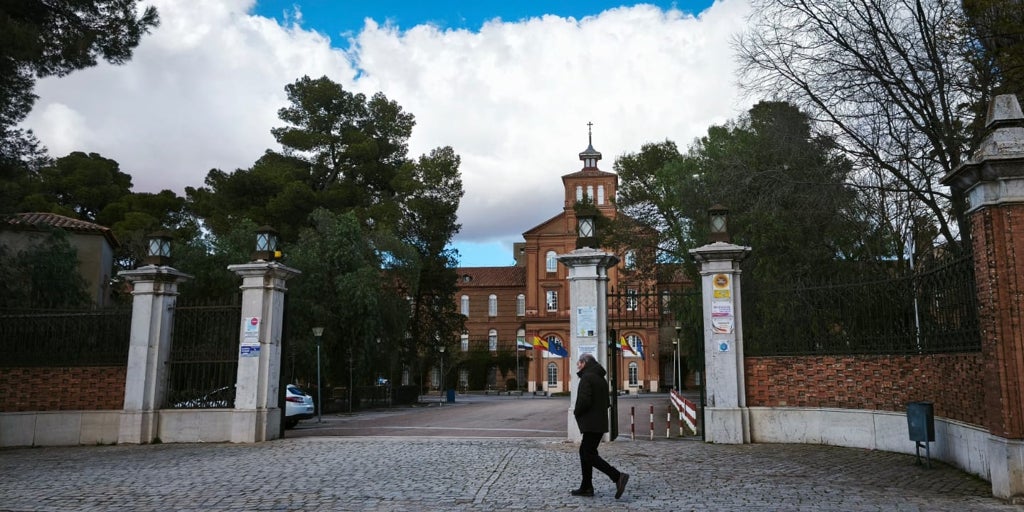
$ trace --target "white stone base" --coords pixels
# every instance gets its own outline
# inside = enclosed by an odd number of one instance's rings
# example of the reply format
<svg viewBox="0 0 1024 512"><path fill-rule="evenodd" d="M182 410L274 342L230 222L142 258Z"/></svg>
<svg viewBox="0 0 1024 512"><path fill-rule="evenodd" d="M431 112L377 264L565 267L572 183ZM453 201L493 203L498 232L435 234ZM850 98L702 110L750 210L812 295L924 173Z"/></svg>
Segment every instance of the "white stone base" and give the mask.
<svg viewBox="0 0 1024 512"><path fill-rule="evenodd" d="M742 444L751 442L750 433L750 416L747 408L705 408L704 412L705 432L705 440L712 443L727 444Z"/></svg>
<svg viewBox="0 0 1024 512"><path fill-rule="evenodd" d="M118 441L121 410L103 411L68 411L0 413L0 447L51 446L60 446L113 444Z"/></svg>
<svg viewBox="0 0 1024 512"><path fill-rule="evenodd" d="M916 443L909 440L909 432L905 412L819 408L783 408L749 407L751 443L792 443L832 445L913 454L916 450ZM1022 492L1021 470L1024 466L1024 451L1020 442L1006 440L992 436L982 428L953 420L935 417L934 422L936 441L930 444L931 457L993 482L993 495L1004 498ZM1011 464L1006 468L989 467L995 452L1006 453L1016 452L1016 461L1005 457ZM1015 492L1012 485L996 483L1006 478L998 475L1017 475L1012 478L1018 488ZM921 457L925 457L925 450L921 448Z"/></svg>

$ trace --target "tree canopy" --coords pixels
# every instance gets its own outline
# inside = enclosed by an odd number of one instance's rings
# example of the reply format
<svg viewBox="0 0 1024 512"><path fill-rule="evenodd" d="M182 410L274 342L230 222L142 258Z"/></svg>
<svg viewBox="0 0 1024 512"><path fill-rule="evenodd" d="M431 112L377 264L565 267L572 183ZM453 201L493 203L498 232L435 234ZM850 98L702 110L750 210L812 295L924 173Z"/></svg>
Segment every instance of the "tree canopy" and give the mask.
<svg viewBox="0 0 1024 512"><path fill-rule="evenodd" d="M853 166L838 152L832 139L812 133L809 118L790 103L762 102L751 108L747 114L724 125L709 128L707 135L695 142L686 154L681 154L673 141L645 144L638 153L625 154L614 165L621 178L617 203L630 220L655 228L650 231L617 228L620 244L637 247L658 244L663 262L688 262L688 250L707 243L707 209L718 202L729 208L729 231L735 243L757 247L746 266L757 278L792 281L820 273L836 261L880 257L876 230L865 222L855 192L845 182ZM659 237L656 241L630 240L630 234Z"/></svg>
<svg viewBox="0 0 1024 512"><path fill-rule="evenodd" d="M127 62L144 34L159 23L156 9L150 5L138 13L139 0L69 0L58 2L39 0L5 0L0 3L0 168L30 164L38 160L44 154L35 138L29 133L16 127L28 114L37 98L33 92L36 79L51 76L63 76L71 72L96 65L99 59L115 64Z"/></svg>
<svg viewBox="0 0 1024 512"><path fill-rule="evenodd" d="M871 207L879 223L896 223L905 239L931 237L928 245L946 245L953 251L959 247L961 234L967 231L962 197L954 197L938 180L965 160L981 135L974 120L979 102L986 102L992 86L991 74L972 60L974 40L970 38L959 2L940 0L853 0L849 2L819 2L807 0L756 0L747 30L735 42L741 65L741 83L748 91L792 102L808 113L817 128L833 136L854 165L855 173L850 177L866 194L874 190Z"/></svg>

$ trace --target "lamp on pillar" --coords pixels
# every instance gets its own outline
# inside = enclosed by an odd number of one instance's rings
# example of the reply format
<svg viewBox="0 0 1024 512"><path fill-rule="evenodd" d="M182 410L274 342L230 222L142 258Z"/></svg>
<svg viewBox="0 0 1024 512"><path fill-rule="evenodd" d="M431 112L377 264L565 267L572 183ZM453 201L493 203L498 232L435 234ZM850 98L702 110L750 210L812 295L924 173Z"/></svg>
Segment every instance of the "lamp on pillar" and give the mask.
<svg viewBox="0 0 1024 512"><path fill-rule="evenodd" d="M730 242L727 220L728 216L728 209L720 204L716 204L708 209L709 221L709 240L712 242Z"/></svg>
<svg viewBox="0 0 1024 512"><path fill-rule="evenodd" d="M576 247L577 249L585 247L596 248L597 242L597 238L595 223L595 214L581 209L577 214L577 240Z"/></svg>
<svg viewBox="0 0 1024 512"><path fill-rule="evenodd" d="M265 225L256 229L256 249L252 256L254 261L273 261L282 255L277 249L278 241L278 232L270 226Z"/></svg>
<svg viewBox="0 0 1024 512"><path fill-rule="evenodd" d="M169 265L171 253L171 242L172 238L170 233L166 231L158 231L148 235L146 240L147 244L147 249L146 256L142 259L142 263L146 265L156 265L158 266Z"/></svg>

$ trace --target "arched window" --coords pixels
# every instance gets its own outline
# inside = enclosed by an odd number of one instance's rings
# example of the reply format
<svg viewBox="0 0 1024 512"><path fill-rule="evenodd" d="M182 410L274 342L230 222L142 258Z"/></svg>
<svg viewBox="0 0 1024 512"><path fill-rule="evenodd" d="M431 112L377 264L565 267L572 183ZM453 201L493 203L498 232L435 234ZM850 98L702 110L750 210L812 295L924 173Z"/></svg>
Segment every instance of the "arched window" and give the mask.
<svg viewBox="0 0 1024 512"><path fill-rule="evenodd" d="M628 382L630 386L638 386L638 365L635 361L628 364Z"/></svg>
<svg viewBox="0 0 1024 512"><path fill-rule="evenodd" d="M547 351L543 351L543 357L548 358L560 358L561 356L553 354L553 352L558 350L558 347L564 347L562 340L556 335L548 335L546 339L549 348Z"/></svg>
<svg viewBox="0 0 1024 512"><path fill-rule="evenodd" d="M594 199L594 189L592 185L588 185L587 188L587 197L592 203Z"/></svg>
<svg viewBox="0 0 1024 512"><path fill-rule="evenodd" d="M491 294L488 299L488 314L491 318L497 316L497 308L498 304L497 295Z"/></svg>
<svg viewBox="0 0 1024 512"><path fill-rule="evenodd" d="M469 295L462 295L460 303L461 305L461 314L467 317L469 316Z"/></svg>
<svg viewBox="0 0 1024 512"><path fill-rule="evenodd" d="M469 337L468 333L462 333L460 340L461 352L468 352L469 346Z"/></svg>
<svg viewBox="0 0 1024 512"><path fill-rule="evenodd" d="M497 352L498 339L497 330L491 329L488 335L488 344L490 352Z"/></svg>
<svg viewBox="0 0 1024 512"><path fill-rule="evenodd" d="M520 316L525 316L525 294L518 294L516 302L516 315L522 317Z"/></svg>
<svg viewBox="0 0 1024 512"><path fill-rule="evenodd" d="M558 369L557 364L553 362L548 364L547 371L547 383L548 387L553 387L557 386L558 378Z"/></svg>
<svg viewBox="0 0 1024 512"><path fill-rule="evenodd" d="M521 348L524 349L531 349L532 347L526 340L525 329L521 328L517 330L516 338L517 344L517 350Z"/></svg>
<svg viewBox="0 0 1024 512"><path fill-rule="evenodd" d="M577 185L575 189L576 201L582 201L583 197L583 189L581 185Z"/></svg>
<svg viewBox="0 0 1024 512"><path fill-rule="evenodd" d="M605 193L604 186L602 185L598 185L597 190L597 204L599 205L603 205L605 201Z"/></svg>
<svg viewBox="0 0 1024 512"><path fill-rule="evenodd" d="M554 251L548 251L546 254L546 272L557 272L557 253Z"/></svg>
<svg viewBox="0 0 1024 512"><path fill-rule="evenodd" d="M634 333L630 335L626 336L626 341L632 349L632 352L628 351L623 351L624 357L632 357L643 358L645 355L643 351L644 349L643 343L640 337Z"/></svg>

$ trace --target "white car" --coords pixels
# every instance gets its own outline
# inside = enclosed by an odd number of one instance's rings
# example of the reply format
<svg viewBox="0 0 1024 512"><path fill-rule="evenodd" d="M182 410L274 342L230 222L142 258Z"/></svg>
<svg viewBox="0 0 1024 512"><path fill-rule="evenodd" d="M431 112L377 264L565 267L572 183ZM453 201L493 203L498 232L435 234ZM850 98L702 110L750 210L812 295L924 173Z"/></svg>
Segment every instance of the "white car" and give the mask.
<svg viewBox="0 0 1024 512"><path fill-rule="evenodd" d="M293 384L286 385L285 424L285 428L294 428L300 420L315 417L315 409L312 397L304 392L297 386Z"/></svg>

